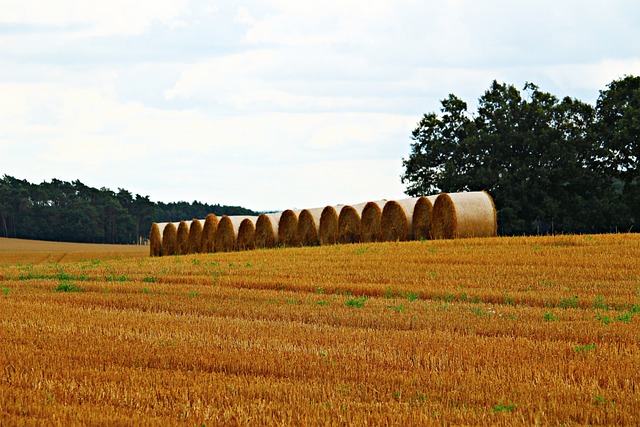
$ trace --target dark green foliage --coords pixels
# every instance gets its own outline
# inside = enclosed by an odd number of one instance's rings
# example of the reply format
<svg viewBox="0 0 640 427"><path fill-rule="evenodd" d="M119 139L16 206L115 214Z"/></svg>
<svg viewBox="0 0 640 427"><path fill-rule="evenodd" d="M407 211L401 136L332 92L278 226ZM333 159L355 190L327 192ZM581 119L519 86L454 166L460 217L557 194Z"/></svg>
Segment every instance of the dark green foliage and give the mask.
<svg viewBox="0 0 640 427"><path fill-rule="evenodd" d="M442 101L441 115L425 114L414 131L410 157L402 160L405 170L401 180L407 185L407 194L414 196L442 191L449 192L486 190L493 196L498 211L499 233L504 234L575 232L604 232L629 229L639 220L637 212L640 204L640 180L637 166L640 142L640 78L629 77L609 84L609 89L602 92L596 107L568 97L561 99L541 91L533 84L527 83L522 93L513 86L494 82L479 100L477 113L468 114L466 103L453 95Z"/></svg>
<svg viewBox="0 0 640 427"><path fill-rule="evenodd" d="M124 188L114 192L106 188L96 189L85 185L79 181L67 182L55 179L39 184L34 184L4 174L0 179L0 237L10 237L30 239L90 243L109 243L130 244L149 237L149 233L153 222L159 223L197 217L202 218L211 213L237 215L255 215L256 213L244 208L238 207L205 204L195 201L191 203L183 202L171 203L151 202L148 196L133 195Z"/></svg>

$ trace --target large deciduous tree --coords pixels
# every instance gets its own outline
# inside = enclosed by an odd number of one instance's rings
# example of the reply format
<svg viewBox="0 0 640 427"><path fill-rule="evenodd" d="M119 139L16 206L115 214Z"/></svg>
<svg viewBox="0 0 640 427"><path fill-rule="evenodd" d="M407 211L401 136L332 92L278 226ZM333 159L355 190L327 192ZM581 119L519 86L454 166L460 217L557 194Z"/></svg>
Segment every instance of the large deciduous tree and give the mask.
<svg viewBox="0 0 640 427"><path fill-rule="evenodd" d="M578 100L567 97L561 100L530 83L526 84L522 92L512 86L494 81L479 100L477 112L472 115L468 113L466 103L452 95L442 102L441 116L431 113L424 115L413 132L410 156L402 161L406 171L401 178L407 186L407 194L414 196L442 191L487 190L494 198L497 207L500 231L505 234L560 232L583 232L606 231L625 220L619 210L620 194L610 191L612 179L601 171L602 150L593 131L596 113L593 107Z"/></svg>

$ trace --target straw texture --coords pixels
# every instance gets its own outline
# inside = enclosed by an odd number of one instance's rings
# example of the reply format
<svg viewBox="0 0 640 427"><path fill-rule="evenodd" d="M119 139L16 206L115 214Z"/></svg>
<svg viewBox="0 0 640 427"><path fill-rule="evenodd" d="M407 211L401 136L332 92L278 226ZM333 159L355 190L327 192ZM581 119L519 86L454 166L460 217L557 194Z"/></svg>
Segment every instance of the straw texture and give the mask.
<svg viewBox="0 0 640 427"><path fill-rule="evenodd" d="M363 242L376 242L381 240L381 223L382 209L387 201L381 201L377 202L373 201L371 202L367 202L363 208L361 215L362 239Z"/></svg>
<svg viewBox="0 0 640 427"><path fill-rule="evenodd" d="M410 224L406 213L401 203L394 201L388 201L383 208L381 219L381 241L405 241L410 239Z"/></svg>
<svg viewBox="0 0 640 427"><path fill-rule="evenodd" d="M202 251L202 234L203 230L202 223L198 219L194 218L191 222L189 230L188 241L188 254L201 253Z"/></svg>
<svg viewBox="0 0 640 427"><path fill-rule="evenodd" d="M176 255L184 255L188 253L188 244L189 226L189 222L182 220L179 224L177 230L177 250Z"/></svg>
<svg viewBox="0 0 640 427"><path fill-rule="evenodd" d="M151 227L149 240L150 252L150 257L157 257L162 255L162 240L158 224L154 222Z"/></svg>
<svg viewBox="0 0 640 427"><path fill-rule="evenodd" d="M235 250L236 239L234 227L233 223L229 216L225 216L220 219L215 236L215 242L214 244L216 252L230 252Z"/></svg>
<svg viewBox="0 0 640 427"><path fill-rule="evenodd" d="M278 234L278 245L285 247L298 246L298 236L297 232L298 224L298 218L295 212L289 209L282 212L279 218L277 236Z"/></svg>
<svg viewBox="0 0 640 427"><path fill-rule="evenodd" d="M315 246L319 244L318 226L323 208L316 208L314 209L303 209L298 216L298 227L297 232L299 245L304 246Z"/></svg>
<svg viewBox="0 0 640 427"><path fill-rule="evenodd" d="M173 223L167 223L164 228L163 232L162 243L162 252L163 256L167 256L176 255L178 250L177 237L177 229Z"/></svg>
<svg viewBox="0 0 640 427"><path fill-rule="evenodd" d="M412 232L414 240L424 240L432 238L430 233L433 204L438 196L436 195L431 196L423 196L418 198L415 204L413 213L412 224Z"/></svg>
<svg viewBox="0 0 640 427"><path fill-rule="evenodd" d="M358 243L362 241L361 221L360 216L354 207L347 205L342 207L338 219L338 243L344 244L351 243Z"/></svg>
<svg viewBox="0 0 640 427"><path fill-rule="evenodd" d="M201 239L201 249L203 253L213 253L214 251L215 234L217 230L218 224L218 217L214 214L208 214L205 219Z"/></svg>
<svg viewBox="0 0 640 427"><path fill-rule="evenodd" d="M491 197L487 192L482 192L443 193L438 196L433 207L431 232L433 239L444 239L478 237L492 237L497 235L497 223L495 206Z"/></svg>
<svg viewBox="0 0 640 427"><path fill-rule="evenodd" d="M328 206L323 209L321 214L319 228L319 237L320 245L329 245L337 243L338 235L338 215L335 208L332 206Z"/></svg>
<svg viewBox="0 0 640 427"><path fill-rule="evenodd" d="M271 248L275 247L276 243L276 236L274 230L273 224L271 220L271 217L268 213L259 215L255 225L256 228L255 233L255 247L260 249L265 248Z"/></svg>
<svg viewBox="0 0 640 427"><path fill-rule="evenodd" d="M237 250L242 251L247 250L251 250L255 249L255 226L252 220L248 218L244 218L241 222L239 226L237 235L236 244Z"/></svg>

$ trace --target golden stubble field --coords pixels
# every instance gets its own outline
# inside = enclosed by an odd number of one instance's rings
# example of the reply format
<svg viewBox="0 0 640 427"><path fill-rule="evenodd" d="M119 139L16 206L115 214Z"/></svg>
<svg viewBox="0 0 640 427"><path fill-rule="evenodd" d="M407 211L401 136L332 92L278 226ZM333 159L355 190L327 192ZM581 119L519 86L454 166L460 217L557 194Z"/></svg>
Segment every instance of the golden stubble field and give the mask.
<svg viewBox="0 0 640 427"><path fill-rule="evenodd" d="M40 252L26 248L0 251L0 417L2 425L489 425L639 425L640 417L640 234L498 238L345 245L149 258L145 249L89 249L85 254L52 247Z"/></svg>

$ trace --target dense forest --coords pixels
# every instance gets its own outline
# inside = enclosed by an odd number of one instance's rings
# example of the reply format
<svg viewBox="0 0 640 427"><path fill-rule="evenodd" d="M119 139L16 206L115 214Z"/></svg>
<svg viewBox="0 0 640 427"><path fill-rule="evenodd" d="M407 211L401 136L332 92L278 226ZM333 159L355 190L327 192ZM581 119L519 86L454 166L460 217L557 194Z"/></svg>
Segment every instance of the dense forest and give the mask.
<svg viewBox="0 0 640 427"><path fill-rule="evenodd" d="M0 237L11 237L29 239L72 242L133 244L147 238L152 222L178 221L184 219L203 218L210 213L218 215L256 215L253 211L235 206L209 205L195 201L191 203L183 202L164 203L151 201L148 196L134 195L123 188L115 192L106 188L97 189L85 185L79 181L67 182L56 179L38 184L32 184L27 181L4 175L0 180Z"/></svg>
<svg viewBox="0 0 640 427"><path fill-rule="evenodd" d="M441 114L429 113L424 115L413 132L410 156L402 161L405 169L402 179L408 195L432 194L442 191L449 192L487 190L497 205L499 234L593 233L638 230L640 221L640 77L626 76L610 83L600 94L595 106L567 97L560 99L531 83L525 85L522 92L511 85L494 82L478 101L477 111L470 115L466 102L452 94L441 102Z"/></svg>

